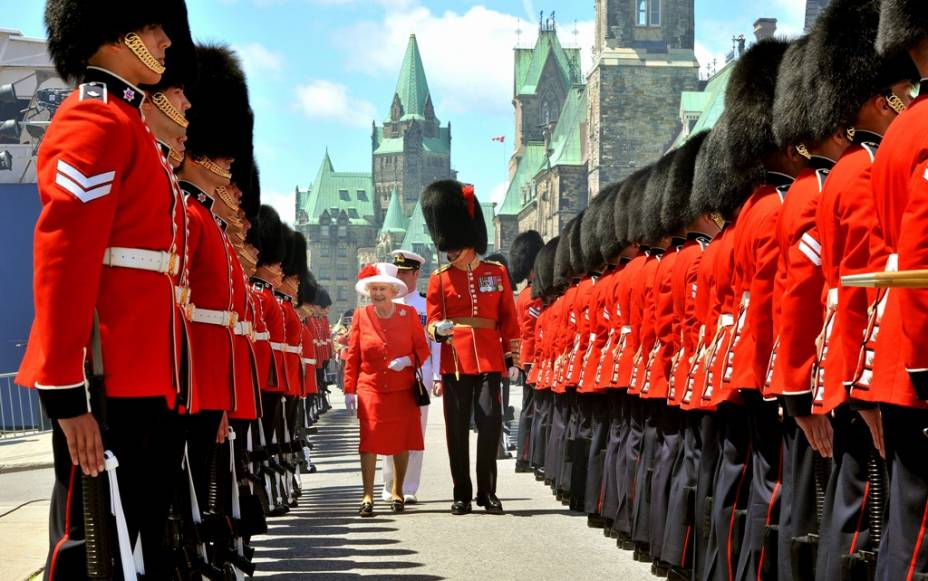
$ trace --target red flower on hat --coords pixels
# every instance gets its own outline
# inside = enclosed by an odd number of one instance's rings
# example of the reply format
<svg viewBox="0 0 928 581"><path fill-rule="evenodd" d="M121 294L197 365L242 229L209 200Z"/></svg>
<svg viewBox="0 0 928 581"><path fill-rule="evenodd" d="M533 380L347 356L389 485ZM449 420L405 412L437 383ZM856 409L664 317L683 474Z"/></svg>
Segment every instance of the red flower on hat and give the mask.
<svg viewBox="0 0 928 581"><path fill-rule="evenodd" d="M476 202L474 185L468 184L464 184L462 187L462 194L467 204L467 210L469 215L472 220L475 216L476 210Z"/></svg>
<svg viewBox="0 0 928 581"><path fill-rule="evenodd" d="M368 264L362 268L358 275L358 280L370 277L379 275L380 274L377 268L374 264Z"/></svg>

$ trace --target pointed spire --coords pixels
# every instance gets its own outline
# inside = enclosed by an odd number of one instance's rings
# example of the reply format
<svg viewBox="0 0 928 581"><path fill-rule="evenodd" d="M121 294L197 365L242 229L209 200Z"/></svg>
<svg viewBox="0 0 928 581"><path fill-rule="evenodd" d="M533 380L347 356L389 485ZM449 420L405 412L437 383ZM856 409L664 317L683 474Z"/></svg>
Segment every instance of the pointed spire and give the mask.
<svg viewBox="0 0 928 581"><path fill-rule="evenodd" d="M319 172L330 173L334 173L334 169L329 153L328 149L326 148L323 162Z"/></svg>
<svg viewBox="0 0 928 581"><path fill-rule="evenodd" d="M384 232L400 232L405 233L408 227L408 223L401 206L400 201L399 191L394 187L392 191L388 208L386 213L381 231Z"/></svg>
<svg viewBox="0 0 928 581"><path fill-rule="evenodd" d="M415 34L411 34L400 72L395 93L401 104L404 117L415 116L425 118L426 102L430 93Z"/></svg>

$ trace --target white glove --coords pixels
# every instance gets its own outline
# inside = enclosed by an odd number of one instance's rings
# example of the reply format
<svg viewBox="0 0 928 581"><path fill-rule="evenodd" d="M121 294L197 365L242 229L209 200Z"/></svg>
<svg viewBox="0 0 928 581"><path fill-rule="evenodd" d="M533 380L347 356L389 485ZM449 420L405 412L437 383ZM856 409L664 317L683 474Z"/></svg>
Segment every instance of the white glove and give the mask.
<svg viewBox="0 0 928 581"><path fill-rule="evenodd" d="M509 368L509 371L508 375L511 383L515 383L519 379L520 373L520 369L514 366Z"/></svg>
<svg viewBox="0 0 928 581"><path fill-rule="evenodd" d="M434 328L437 335L445 336L449 336L453 334L454 326L454 322L449 320L443 320L437 323L436 323Z"/></svg>
<svg viewBox="0 0 928 581"><path fill-rule="evenodd" d="M345 394L344 398L346 410L357 410L357 394Z"/></svg>
<svg viewBox="0 0 928 581"><path fill-rule="evenodd" d="M412 362L409 356L404 356L395 359L388 364L388 368L393 371L398 372L403 370L411 366Z"/></svg>

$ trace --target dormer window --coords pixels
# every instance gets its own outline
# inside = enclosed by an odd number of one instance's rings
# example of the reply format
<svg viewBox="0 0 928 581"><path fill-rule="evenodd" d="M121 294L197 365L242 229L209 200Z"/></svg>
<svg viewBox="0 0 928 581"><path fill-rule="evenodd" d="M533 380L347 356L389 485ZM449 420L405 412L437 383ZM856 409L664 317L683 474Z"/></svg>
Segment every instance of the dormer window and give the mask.
<svg viewBox="0 0 928 581"><path fill-rule="evenodd" d="M648 26L657 27L661 25L661 0L636 0L638 4L637 15L636 22L638 26Z"/></svg>

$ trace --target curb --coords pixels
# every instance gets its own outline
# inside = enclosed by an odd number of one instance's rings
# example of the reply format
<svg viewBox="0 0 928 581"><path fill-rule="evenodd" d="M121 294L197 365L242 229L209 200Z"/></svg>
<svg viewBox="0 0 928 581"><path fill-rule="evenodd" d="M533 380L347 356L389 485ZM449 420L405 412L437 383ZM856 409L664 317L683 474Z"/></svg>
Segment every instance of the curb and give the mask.
<svg viewBox="0 0 928 581"><path fill-rule="evenodd" d="M49 468L54 468L54 463L50 461L46 461L44 462L30 463L18 465L0 465L0 475L20 472L37 470Z"/></svg>

